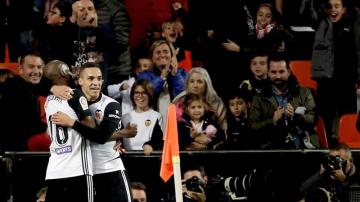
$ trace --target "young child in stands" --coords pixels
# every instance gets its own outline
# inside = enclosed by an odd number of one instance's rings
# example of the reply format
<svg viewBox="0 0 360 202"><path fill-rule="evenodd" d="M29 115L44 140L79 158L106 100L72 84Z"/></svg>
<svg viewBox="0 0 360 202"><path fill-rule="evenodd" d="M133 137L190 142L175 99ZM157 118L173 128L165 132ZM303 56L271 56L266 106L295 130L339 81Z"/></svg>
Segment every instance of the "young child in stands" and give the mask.
<svg viewBox="0 0 360 202"><path fill-rule="evenodd" d="M248 123L248 116L250 105L250 95L248 91L241 89L237 88L230 92L227 98L227 103L228 110L227 121L227 129L226 133L228 138L224 145L223 144L223 149L231 150L246 149L251 148L251 143L250 138L251 136Z"/></svg>
<svg viewBox="0 0 360 202"><path fill-rule="evenodd" d="M181 22L182 21L167 21L162 24L162 30L161 34L162 38L173 45L175 50L176 56L176 58L178 62L178 66L179 66L187 70L191 68L192 64L183 61L187 61L190 62L192 58L188 55L186 55L186 50L190 49L188 48L185 40L183 37L183 26Z"/></svg>
<svg viewBox="0 0 360 202"><path fill-rule="evenodd" d="M137 75L141 72L144 71L151 71L153 67L152 61L149 58L145 57L141 57L139 58L138 58L136 66L134 67L133 74L128 80L125 80L120 83L111 85L108 85L107 89L108 91L108 95L113 98L119 100L121 100L122 110L122 115L123 115L129 112L133 109L133 105L131 101L130 94L130 93L132 86L136 80Z"/></svg>
<svg viewBox="0 0 360 202"><path fill-rule="evenodd" d="M249 79L244 81L243 80L239 87L245 91L248 91L248 93L250 97L250 101L251 101L253 96L257 93L260 93L268 82L267 76L268 70L268 53L264 51L253 51L255 52L251 53L250 60L250 66L251 74Z"/></svg>
<svg viewBox="0 0 360 202"><path fill-rule="evenodd" d="M184 107L184 111L182 115L182 119L178 123L179 138L180 150L201 150L214 149L225 139L225 135L223 131L213 118L214 114L207 110L208 106L204 98L198 95L194 94L189 94L185 96Z"/></svg>

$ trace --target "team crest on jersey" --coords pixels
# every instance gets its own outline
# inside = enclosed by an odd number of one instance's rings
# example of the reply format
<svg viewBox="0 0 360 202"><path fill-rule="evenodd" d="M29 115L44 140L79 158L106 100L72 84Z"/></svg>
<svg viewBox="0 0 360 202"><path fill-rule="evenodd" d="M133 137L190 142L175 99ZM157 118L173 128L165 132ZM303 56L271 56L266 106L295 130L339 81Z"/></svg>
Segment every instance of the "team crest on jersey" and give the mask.
<svg viewBox="0 0 360 202"><path fill-rule="evenodd" d="M151 120L147 119L145 122L145 126L148 127L151 125Z"/></svg>
<svg viewBox="0 0 360 202"><path fill-rule="evenodd" d="M83 96L82 95L79 99L79 101L83 110L87 110L88 108L88 104L86 98Z"/></svg>
<svg viewBox="0 0 360 202"><path fill-rule="evenodd" d="M98 109L98 110L95 111L95 118L97 121L101 121L103 117L103 115L102 111Z"/></svg>

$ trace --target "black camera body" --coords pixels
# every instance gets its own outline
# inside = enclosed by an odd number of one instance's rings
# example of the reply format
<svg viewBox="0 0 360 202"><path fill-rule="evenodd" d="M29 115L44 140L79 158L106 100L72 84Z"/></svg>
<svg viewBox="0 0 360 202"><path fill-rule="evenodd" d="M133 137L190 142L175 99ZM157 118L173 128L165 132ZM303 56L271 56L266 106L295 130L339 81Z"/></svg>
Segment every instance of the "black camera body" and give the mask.
<svg viewBox="0 0 360 202"><path fill-rule="evenodd" d="M193 177L185 181L185 183L187 190L195 192L201 192L200 185L201 187L201 184L199 178L197 176L193 176Z"/></svg>
<svg viewBox="0 0 360 202"><path fill-rule="evenodd" d="M322 164L323 164L324 168L327 172L331 172L335 170L343 169L344 173L347 161L345 160L344 160L338 156L333 156L327 155L329 156L326 156Z"/></svg>

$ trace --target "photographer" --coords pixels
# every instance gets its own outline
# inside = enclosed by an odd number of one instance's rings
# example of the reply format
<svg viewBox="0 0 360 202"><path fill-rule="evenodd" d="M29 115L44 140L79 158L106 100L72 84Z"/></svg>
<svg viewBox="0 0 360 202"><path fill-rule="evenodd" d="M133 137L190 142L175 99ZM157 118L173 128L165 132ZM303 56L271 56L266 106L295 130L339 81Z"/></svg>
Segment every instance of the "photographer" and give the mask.
<svg viewBox="0 0 360 202"><path fill-rule="evenodd" d="M334 149L331 149L329 153L321 164L320 170L315 174L307 179L300 187L300 201L304 201L308 194L313 193L313 189L321 189L326 190L329 194L329 201L333 201L335 202L339 201L344 202L349 201L349 192L350 186L355 183L355 168L350 148L345 144L341 144Z"/></svg>
<svg viewBox="0 0 360 202"><path fill-rule="evenodd" d="M203 202L207 201L206 193L205 192L207 181L207 175L205 174L205 170L203 166L199 166L194 164L189 166L184 170L184 172L182 181L183 189L183 193L184 199L183 197L184 202Z"/></svg>

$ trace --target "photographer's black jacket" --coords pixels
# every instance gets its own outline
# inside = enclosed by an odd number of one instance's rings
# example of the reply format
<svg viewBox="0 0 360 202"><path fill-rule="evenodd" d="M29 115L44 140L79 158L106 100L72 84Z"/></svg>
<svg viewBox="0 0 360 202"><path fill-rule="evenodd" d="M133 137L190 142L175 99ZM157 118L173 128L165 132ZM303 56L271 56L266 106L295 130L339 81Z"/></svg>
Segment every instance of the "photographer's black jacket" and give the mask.
<svg viewBox="0 0 360 202"><path fill-rule="evenodd" d="M359 177L357 172L355 172L355 166L353 166L352 170L347 174L347 178L346 182L343 183L336 180L331 179L329 173L325 172L321 174L318 172L310 177L305 181L303 183L300 188L299 193L299 199L304 198L309 191L314 188L318 188L320 187L325 189L330 192L335 192L335 196L333 200L331 201L337 202L341 201L342 202L348 202L349 200L349 195L350 187L354 185L359 183Z"/></svg>

